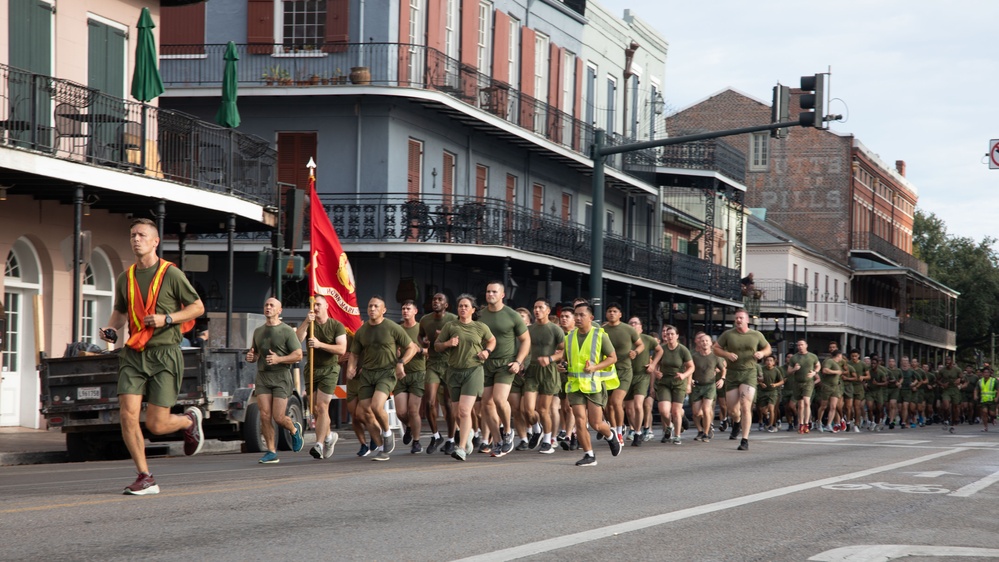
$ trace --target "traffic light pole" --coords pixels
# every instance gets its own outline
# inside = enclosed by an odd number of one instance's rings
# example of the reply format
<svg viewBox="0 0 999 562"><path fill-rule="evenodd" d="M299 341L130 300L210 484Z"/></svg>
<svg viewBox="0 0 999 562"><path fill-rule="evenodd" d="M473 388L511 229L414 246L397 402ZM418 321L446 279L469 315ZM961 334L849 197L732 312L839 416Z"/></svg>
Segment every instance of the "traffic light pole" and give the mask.
<svg viewBox="0 0 999 562"><path fill-rule="evenodd" d="M591 154L593 162L592 189L591 244L591 257L589 281L590 302L594 309L594 314L598 320L602 318L603 263L604 213L604 197L605 187L604 158L610 155L722 137L801 126L799 121L784 122L719 131L613 146L604 146L606 132L602 129L596 129Z"/></svg>

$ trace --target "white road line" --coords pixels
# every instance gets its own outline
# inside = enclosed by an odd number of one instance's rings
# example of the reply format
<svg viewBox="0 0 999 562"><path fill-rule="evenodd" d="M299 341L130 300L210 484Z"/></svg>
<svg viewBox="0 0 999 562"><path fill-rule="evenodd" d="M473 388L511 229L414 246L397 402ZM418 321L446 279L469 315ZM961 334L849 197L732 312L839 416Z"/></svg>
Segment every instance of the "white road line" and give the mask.
<svg viewBox="0 0 999 562"><path fill-rule="evenodd" d="M968 497L978 492L999 481L999 472L996 472L975 482L958 489L947 495L958 497Z"/></svg>
<svg viewBox="0 0 999 562"><path fill-rule="evenodd" d="M569 547L608 537L737 507L827 485L868 476L918 464L967 450L955 448L887 465L776 489L639 519L527 544L461 559L465 561L490 561L511 560Z"/></svg>
<svg viewBox="0 0 999 562"><path fill-rule="evenodd" d="M999 557L999 549L947 546L909 545L856 545L828 550L810 558L809 561L830 562L886 562L894 559L910 557L937 557L944 559L959 557L994 558Z"/></svg>
<svg viewBox="0 0 999 562"><path fill-rule="evenodd" d="M844 441L849 441L849 438L843 437L814 437L810 438L803 438L799 440L800 442L817 443L832 443Z"/></svg>
<svg viewBox="0 0 999 562"><path fill-rule="evenodd" d="M999 446L999 443L992 443L972 442L966 443L956 444L956 446L961 446L982 447L995 447Z"/></svg>
<svg viewBox="0 0 999 562"><path fill-rule="evenodd" d="M884 444L907 445L914 445L928 443L932 441L926 440L892 440L890 441L886 441L878 442L878 444Z"/></svg>

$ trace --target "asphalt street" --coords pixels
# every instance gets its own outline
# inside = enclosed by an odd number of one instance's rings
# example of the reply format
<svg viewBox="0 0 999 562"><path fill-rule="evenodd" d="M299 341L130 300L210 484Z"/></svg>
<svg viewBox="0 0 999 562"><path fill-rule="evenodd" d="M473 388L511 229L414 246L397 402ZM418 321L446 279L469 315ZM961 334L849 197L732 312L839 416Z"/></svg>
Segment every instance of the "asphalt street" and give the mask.
<svg viewBox="0 0 999 562"><path fill-rule="evenodd" d="M995 533L999 490L999 433L981 433L978 427L962 426L954 436L935 426L902 432L833 434L752 433L750 451L742 452L723 434L706 444L686 440L679 446L652 441L612 458L606 443L597 443L598 467L575 467L577 452L516 452L500 459L474 453L464 464L443 455L411 454L400 443L390 462L378 463L355 456L356 442L339 445L332 460L317 461L306 453L282 453L279 465L259 465L255 453L151 459L152 470L162 491L158 496L121 496L121 489L135 478L130 461L5 467L0 470L0 560L169 560L197 558L237 560L321 558L351 560L503 560L524 558L538 560L887 560L909 556L917 560L982 560L999 559L999 534Z"/></svg>

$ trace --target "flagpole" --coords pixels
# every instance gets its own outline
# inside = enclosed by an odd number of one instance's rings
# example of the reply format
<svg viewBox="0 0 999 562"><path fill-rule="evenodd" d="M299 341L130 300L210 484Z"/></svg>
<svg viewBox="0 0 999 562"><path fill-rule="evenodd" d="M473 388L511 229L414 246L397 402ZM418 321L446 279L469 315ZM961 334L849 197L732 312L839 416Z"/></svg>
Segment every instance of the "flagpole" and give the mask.
<svg viewBox="0 0 999 562"><path fill-rule="evenodd" d="M309 387L310 405L312 409L317 409L314 392L314 364L313 359L314 349L310 344L309 349ZM310 157L307 167L310 175L310 188L315 190L315 176L314 172L316 167L314 160ZM315 288L310 282L310 311L315 311ZM309 329L310 337L314 337L314 320L311 320ZM310 249L311 247L311 234L310 236Z"/></svg>

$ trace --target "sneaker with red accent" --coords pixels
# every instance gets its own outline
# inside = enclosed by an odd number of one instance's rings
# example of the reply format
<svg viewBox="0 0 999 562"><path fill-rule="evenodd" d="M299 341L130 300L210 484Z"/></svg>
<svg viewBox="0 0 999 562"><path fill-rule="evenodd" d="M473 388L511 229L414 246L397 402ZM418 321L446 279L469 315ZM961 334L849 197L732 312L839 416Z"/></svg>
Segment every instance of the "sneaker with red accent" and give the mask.
<svg viewBox="0 0 999 562"><path fill-rule="evenodd" d="M186 409L184 415L192 421L192 425L184 431L184 451L185 455L190 456L198 454L201 450L203 446L204 440L202 429L203 414L199 408L192 406Z"/></svg>
<svg viewBox="0 0 999 562"><path fill-rule="evenodd" d="M149 495L158 494L161 490L150 473L139 473L135 482L123 489L123 494L128 495Z"/></svg>

